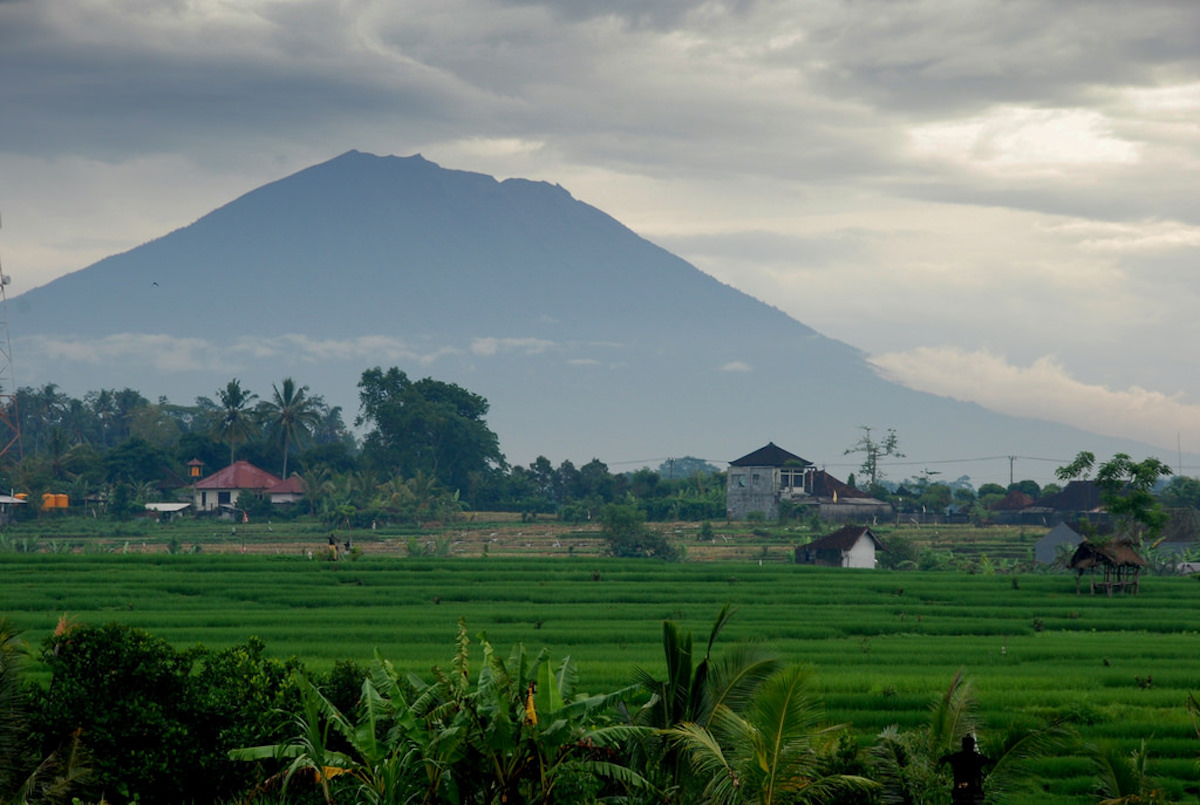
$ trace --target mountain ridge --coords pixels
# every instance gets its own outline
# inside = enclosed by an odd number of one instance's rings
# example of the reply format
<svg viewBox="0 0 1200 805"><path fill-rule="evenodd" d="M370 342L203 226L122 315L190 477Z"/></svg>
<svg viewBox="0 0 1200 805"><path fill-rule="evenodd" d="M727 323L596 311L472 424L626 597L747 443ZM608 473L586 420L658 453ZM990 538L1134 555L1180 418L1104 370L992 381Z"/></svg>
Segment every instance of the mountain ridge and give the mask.
<svg viewBox="0 0 1200 805"><path fill-rule="evenodd" d="M1066 460L1082 449L1144 452L1145 445L1100 437L1058 424L1001 416L978 406L912 391L879 376L859 349L821 334L770 305L709 276L555 184L445 169L421 157L378 156L351 151L250 191L166 235L14 297L10 316L19 351L36 359L35 382L82 383L88 388L128 385L179 400L209 394L234 375L261 391L288 374L353 413L356 381L364 369L381 364L460 383L488 398L503 450L522 463L539 455L615 461L648 455L739 456L771 440L807 457L839 458L864 424L897 428L907 453L936 460L970 456L1025 455L1055 447Z"/></svg>

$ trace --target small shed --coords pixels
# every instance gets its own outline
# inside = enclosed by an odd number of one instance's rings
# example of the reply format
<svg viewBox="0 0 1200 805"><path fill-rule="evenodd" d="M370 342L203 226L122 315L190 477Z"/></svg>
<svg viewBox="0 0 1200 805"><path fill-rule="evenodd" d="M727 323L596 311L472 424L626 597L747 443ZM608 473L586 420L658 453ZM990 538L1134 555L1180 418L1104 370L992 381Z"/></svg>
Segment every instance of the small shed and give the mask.
<svg viewBox="0 0 1200 805"><path fill-rule="evenodd" d="M848 525L836 531L795 549L795 562L830 567L842 567L872 569L876 567L876 551L887 550L868 526L856 525Z"/></svg>
<svg viewBox="0 0 1200 805"><path fill-rule="evenodd" d="M0 495L0 525L6 525L11 521L12 513L12 506L17 505L26 505L27 501L25 498L12 495Z"/></svg>
<svg viewBox="0 0 1200 805"><path fill-rule="evenodd" d="M1083 539L1081 535L1072 528L1064 523L1060 523L1035 543L1034 552L1036 561L1041 564L1051 565L1056 562L1061 547L1066 547L1072 554Z"/></svg>
<svg viewBox="0 0 1200 805"><path fill-rule="evenodd" d="M191 507L193 503L187 502L153 502L144 504L144 508L147 513L164 521L169 521L180 515L187 509Z"/></svg>
<svg viewBox="0 0 1200 805"><path fill-rule="evenodd" d="M1089 573L1090 590L1093 595L1099 590L1111 597L1114 591L1136 594L1138 590L1140 572L1147 564L1132 543L1126 540L1114 540L1098 544L1086 539L1080 543L1067 566L1077 572L1076 592L1080 593L1081 579L1085 571ZM1103 570L1103 580L1097 581L1096 572L1098 568Z"/></svg>

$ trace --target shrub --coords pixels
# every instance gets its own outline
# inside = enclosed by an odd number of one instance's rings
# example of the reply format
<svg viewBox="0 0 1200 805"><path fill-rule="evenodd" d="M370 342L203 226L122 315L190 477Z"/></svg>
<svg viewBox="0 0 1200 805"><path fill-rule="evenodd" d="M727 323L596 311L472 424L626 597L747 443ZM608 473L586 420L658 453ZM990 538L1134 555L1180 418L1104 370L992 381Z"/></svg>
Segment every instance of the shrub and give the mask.
<svg viewBox="0 0 1200 805"><path fill-rule="evenodd" d="M44 745L52 748L79 730L94 769L84 792L92 800L161 802L216 801L239 793L248 783L247 771L228 762L227 751L239 746L270 741L287 723L279 708L290 705L290 673L299 662L280 663L263 657L263 644L254 637L246 644L213 655L198 647L179 652L164 641L136 628L115 624L61 628L43 643L41 658L53 675L49 688L34 695L32 725ZM193 676L193 667L200 660L200 670Z"/></svg>
<svg viewBox="0 0 1200 805"><path fill-rule="evenodd" d="M608 542L608 550L611 555L618 557L650 557L668 560L678 559L678 553L659 532L650 529L645 526L645 515L637 506L609 504L603 507L599 515L602 523L601 536Z"/></svg>

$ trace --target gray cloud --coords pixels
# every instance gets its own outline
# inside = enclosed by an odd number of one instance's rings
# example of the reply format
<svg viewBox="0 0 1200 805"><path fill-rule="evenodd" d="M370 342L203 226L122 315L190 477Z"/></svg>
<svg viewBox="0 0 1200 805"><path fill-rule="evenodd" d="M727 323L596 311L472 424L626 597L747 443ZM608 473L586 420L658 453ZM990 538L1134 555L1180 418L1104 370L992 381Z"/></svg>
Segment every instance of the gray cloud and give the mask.
<svg viewBox="0 0 1200 805"><path fill-rule="evenodd" d="M893 370L932 381L946 355L994 354L1019 367L1053 356L1073 382L1055 386L1058 400L1100 386L1200 398L1188 345L1200 342L1195 316L1200 157L1200 5L1180 2L814 0L810 2L423 0L383 5L332 2L213 4L141 0L0 2L0 200L4 265L26 288L182 225L239 193L350 148L403 155L419 151L447 166L554 181L717 276L829 334L893 359ZM464 355L485 359L487 350L542 348L500 341L461 346ZM424 347L376 345L397 360L435 360ZM321 343L292 348L358 354L361 346ZM159 346L168 354L202 360L201 352ZM1032 383L1031 373L1009 372L1005 383ZM96 346L132 354L130 343Z"/></svg>

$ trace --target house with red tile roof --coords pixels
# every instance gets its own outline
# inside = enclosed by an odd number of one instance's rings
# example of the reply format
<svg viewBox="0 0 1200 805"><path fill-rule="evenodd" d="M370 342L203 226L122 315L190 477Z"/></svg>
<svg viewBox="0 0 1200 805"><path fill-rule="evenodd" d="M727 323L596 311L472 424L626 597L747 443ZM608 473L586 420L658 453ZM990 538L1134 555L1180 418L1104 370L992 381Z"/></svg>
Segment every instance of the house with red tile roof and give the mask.
<svg viewBox="0 0 1200 805"><path fill-rule="evenodd" d="M298 502L304 498L306 491L306 486L302 478L294 472L288 479L284 480L267 490L270 499L273 504L288 504Z"/></svg>
<svg viewBox="0 0 1200 805"><path fill-rule="evenodd" d="M245 491L258 495L268 494L270 490L284 483L280 478L245 461L238 461L196 482L193 488L194 496L193 502L197 511L214 511L223 508L232 509L236 504L238 495Z"/></svg>

